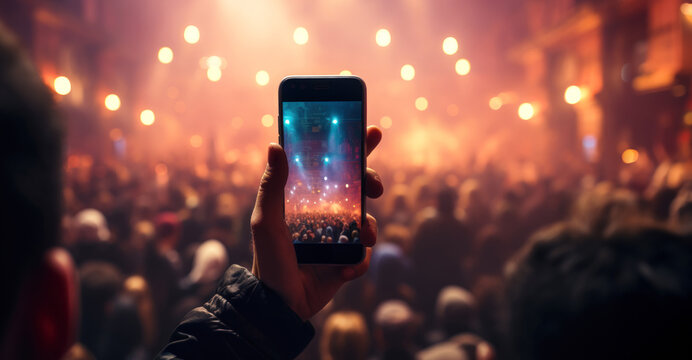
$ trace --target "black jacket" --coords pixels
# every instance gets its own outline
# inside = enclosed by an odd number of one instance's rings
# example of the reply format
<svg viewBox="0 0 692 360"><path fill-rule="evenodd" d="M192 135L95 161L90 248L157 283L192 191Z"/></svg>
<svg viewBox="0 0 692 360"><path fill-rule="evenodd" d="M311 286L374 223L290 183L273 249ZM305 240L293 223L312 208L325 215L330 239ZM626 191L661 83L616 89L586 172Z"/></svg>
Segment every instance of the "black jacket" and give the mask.
<svg viewBox="0 0 692 360"><path fill-rule="evenodd" d="M305 322L286 305L281 298L244 268L234 264L226 272L213 297L201 307L193 309L178 325L166 346L156 358L161 359L277 359L294 358L305 348L314 335L314 329L309 322Z"/></svg>

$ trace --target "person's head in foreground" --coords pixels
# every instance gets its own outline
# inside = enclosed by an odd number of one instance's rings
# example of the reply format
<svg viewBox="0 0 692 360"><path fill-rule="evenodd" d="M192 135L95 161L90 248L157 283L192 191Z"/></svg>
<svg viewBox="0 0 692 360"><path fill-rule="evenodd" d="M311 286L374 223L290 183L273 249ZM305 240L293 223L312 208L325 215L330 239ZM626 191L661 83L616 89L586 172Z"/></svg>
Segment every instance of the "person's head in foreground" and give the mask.
<svg viewBox="0 0 692 360"><path fill-rule="evenodd" d="M0 118L2 125L0 136L0 202L3 214L0 218L2 249L0 253L0 271L3 275L5 304L0 322L0 359L59 359L74 341L77 309L75 272L71 257L63 250L55 249L60 235L62 152L62 126L56 115L52 95L13 38L0 23Z"/></svg>
<svg viewBox="0 0 692 360"><path fill-rule="evenodd" d="M320 345L321 358L324 360L353 360L366 359L368 354L369 346L369 335L365 321L361 314L354 312L337 312L328 317L325 324Z"/></svg>
<svg viewBox="0 0 692 360"><path fill-rule="evenodd" d="M653 226L643 227L622 227L603 236L594 236L565 225L559 225L537 234L510 269L507 287L509 338L510 349L517 359L652 359L691 358L692 352L692 242L667 230Z"/></svg>

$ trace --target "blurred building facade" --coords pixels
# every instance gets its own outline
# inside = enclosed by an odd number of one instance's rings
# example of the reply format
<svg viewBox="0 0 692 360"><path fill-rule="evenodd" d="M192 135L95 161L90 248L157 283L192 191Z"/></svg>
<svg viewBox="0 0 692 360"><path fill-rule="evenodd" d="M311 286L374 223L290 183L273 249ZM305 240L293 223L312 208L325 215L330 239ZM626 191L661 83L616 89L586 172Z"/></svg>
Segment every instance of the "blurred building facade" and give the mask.
<svg viewBox="0 0 692 360"><path fill-rule="evenodd" d="M596 172L607 178L615 178L622 163L621 154L629 147L655 161L685 156L690 138L688 128L692 123L692 115L688 115L690 76L692 60L690 38L692 19L690 6L677 0L613 0L605 1L575 0L529 0L522 3L526 24L525 38L510 48L508 58L524 66L524 90L532 93L544 105L543 122L559 141L555 145L565 151L582 152L587 159L596 165ZM565 92L569 86L577 86L582 91L579 97L569 99L576 104L568 104Z"/></svg>

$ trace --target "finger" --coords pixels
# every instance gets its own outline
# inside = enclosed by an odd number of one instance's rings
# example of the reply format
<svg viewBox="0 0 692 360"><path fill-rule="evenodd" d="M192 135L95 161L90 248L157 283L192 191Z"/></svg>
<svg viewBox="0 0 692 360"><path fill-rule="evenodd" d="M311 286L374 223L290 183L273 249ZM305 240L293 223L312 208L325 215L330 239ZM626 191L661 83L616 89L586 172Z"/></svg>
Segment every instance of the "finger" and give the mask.
<svg viewBox="0 0 692 360"><path fill-rule="evenodd" d="M366 177L365 186L366 196L374 199L380 197L383 193L384 189L383 186L382 181L378 173L374 170L370 168L367 168L366 173Z"/></svg>
<svg viewBox="0 0 692 360"><path fill-rule="evenodd" d="M283 212L283 193L288 175L288 164L285 153L280 145L273 143L269 145L267 159L268 162L261 180L257 197L251 220L251 226L253 233L257 232L261 232L265 233L274 229L280 229L284 227Z"/></svg>
<svg viewBox="0 0 692 360"><path fill-rule="evenodd" d="M352 280L361 276L366 272L369 267L372 254L372 248L366 247L365 249L366 253L363 261L358 264L346 267L341 270L341 278L344 282Z"/></svg>
<svg viewBox="0 0 692 360"><path fill-rule="evenodd" d="M367 127L366 136L366 156L370 154L377 146L380 142L382 138L382 131L376 126L372 125Z"/></svg>
<svg viewBox="0 0 692 360"><path fill-rule="evenodd" d="M361 232L361 242L364 246L369 247L374 246L376 243L378 231L377 226L377 221L371 214L366 214L366 221Z"/></svg>

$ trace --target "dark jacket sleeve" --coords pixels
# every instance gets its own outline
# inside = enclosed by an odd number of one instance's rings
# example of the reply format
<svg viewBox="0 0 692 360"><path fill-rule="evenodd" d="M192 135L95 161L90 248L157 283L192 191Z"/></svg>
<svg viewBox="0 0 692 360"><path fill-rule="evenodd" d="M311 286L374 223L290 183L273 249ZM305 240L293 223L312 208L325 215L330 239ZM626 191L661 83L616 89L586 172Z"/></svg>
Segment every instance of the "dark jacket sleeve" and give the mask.
<svg viewBox="0 0 692 360"><path fill-rule="evenodd" d="M187 314L175 330L168 343L156 358L161 359L283 359L296 357L307 345L314 335L314 329L309 322L305 322L287 306L277 294L266 286L243 267L233 265L226 272L214 296L201 307L196 308Z"/></svg>

